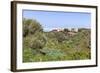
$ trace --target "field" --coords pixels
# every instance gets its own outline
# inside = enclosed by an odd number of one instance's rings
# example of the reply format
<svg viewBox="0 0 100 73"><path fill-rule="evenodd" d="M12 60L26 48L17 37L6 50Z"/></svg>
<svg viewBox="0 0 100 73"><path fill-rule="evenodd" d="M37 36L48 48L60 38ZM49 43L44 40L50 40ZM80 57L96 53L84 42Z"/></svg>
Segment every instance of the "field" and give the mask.
<svg viewBox="0 0 100 73"><path fill-rule="evenodd" d="M91 41L90 42L91 38L90 39L91 32L89 28L78 28L78 31L75 30L75 28L72 28L72 30L70 30L66 27L62 30L58 30L58 29L50 31L44 31L42 25L41 27L41 23L36 20L28 19L24 18L23 21L23 62L35 62L52 61L56 61L73 60L80 60L91 59L91 43L90 45Z"/></svg>

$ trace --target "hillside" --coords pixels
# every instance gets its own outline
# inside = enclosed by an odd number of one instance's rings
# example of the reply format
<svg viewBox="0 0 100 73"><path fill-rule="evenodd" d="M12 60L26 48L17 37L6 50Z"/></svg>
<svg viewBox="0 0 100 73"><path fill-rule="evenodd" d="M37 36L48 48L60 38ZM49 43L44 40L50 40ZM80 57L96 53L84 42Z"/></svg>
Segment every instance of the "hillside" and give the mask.
<svg viewBox="0 0 100 73"><path fill-rule="evenodd" d="M43 31L43 29L40 23L38 23L35 19L35 21L33 20L25 19L23 25L31 28L27 29L29 28L24 28L24 31L26 31L23 35L23 62L31 62L48 61L55 61L72 60L78 60L91 59L91 46L90 41L91 43L90 39L91 41L90 34L91 34L90 29L82 28L79 29L78 32L70 31L67 30L67 26L65 29L66 30L60 31L51 31L47 32Z"/></svg>

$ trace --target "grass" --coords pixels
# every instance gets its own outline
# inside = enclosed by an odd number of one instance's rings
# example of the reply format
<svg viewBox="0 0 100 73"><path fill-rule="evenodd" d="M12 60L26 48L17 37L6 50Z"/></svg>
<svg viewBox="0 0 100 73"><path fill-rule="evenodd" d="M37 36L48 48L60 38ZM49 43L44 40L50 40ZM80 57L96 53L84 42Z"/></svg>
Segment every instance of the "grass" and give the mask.
<svg viewBox="0 0 100 73"><path fill-rule="evenodd" d="M75 36L71 38L68 39L70 40L66 40L61 43L57 42L58 41L54 38L48 38L48 40L46 44L43 48L44 49L40 49L47 54L44 55L42 54L37 51L35 50L37 49L25 48L23 50L23 62L36 62L51 61L56 61L71 60L79 60L90 59L91 57L90 49L91 51L91 49L86 47L84 43L84 41L86 41L82 35L82 33L80 36L80 33Z"/></svg>

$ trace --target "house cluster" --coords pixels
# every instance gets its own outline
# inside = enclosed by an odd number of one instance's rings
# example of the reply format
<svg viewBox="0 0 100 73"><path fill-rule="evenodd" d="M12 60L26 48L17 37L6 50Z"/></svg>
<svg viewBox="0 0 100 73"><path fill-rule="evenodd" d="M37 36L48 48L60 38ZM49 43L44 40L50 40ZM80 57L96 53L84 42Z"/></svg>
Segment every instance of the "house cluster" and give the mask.
<svg viewBox="0 0 100 73"><path fill-rule="evenodd" d="M68 28L66 29L55 29L51 31L56 32L61 32L66 31L67 33L65 34L69 34L71 36L75 35L78 31L78 28Z"/></svg>
<svg viewBox="0 0 100 73"><path fill-rule="evenodd" d="M68 31L71 32L78 32L78 28L67 28ZM64 31L65 29L54 29L51 31L56 31L61 32L59 31Z"/></svg>

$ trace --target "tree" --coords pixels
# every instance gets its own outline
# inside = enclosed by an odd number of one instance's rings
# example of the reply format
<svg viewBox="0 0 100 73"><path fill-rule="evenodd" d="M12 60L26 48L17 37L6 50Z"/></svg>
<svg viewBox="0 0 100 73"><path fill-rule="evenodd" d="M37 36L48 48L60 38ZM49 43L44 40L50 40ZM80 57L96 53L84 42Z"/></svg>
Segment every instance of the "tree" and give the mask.
<svg viewBox="0 0 100 73"><path fill-rule="evenodd" d="M66 41L66 37L64 33L62 32L55 32L55 37L59 43L62 43L65 39Z"/></svg>
<svg viewBox="0 0 100 73"><path fill-rule="evenodd" d="M91 48L91 30L89 29L87 29L83 28L85 29L80 29L78 37L80 34L80 39L81 37L80 41L82 41L84 47L89 48Z"/></svg>
<svg viewBox="0 0 100 73"><path fill-rule="evenodd" d="M66 36L69 36L69 32L68 34L69 31L66 27L63 32Z"/></svg>
<svg viewBox="0 0 100 73"><path fill-rule="evenodd" d="M41 53L44 54L45 54L42 50L46 43L47 39L45 35L43 33L39 32L35 34L34 33L34 37L33 35L31 39L30 38L30 42L29 46L32 50L36 50L36 51Z"/></svg>
<svg viewBox="0 0 100 73"><path fill-rule="evenodd" d="M25 36L33 34L38 31L43 31L41 24L35 20L29 19L25 19L24 17L23 22L23 34L24 38Z"/></svg>
<svg viewBox="0 0 100 73"><path fill-rule="evenodd" d="M68 33L70 31L66 28L65 27L64 32Z"/></svg>
<svg viewBox="0 0 100 73"><path fill-rule="evenodd" d="M43 32L43 29L41 25L38 21L31 19L25 19L24 17L23 22L23 38L24 36L23 44L24 42L24 47L31 48L34 52L34 50L38 52L43 53L41 50L45 45L46 43L46 37Z"/></svg>

